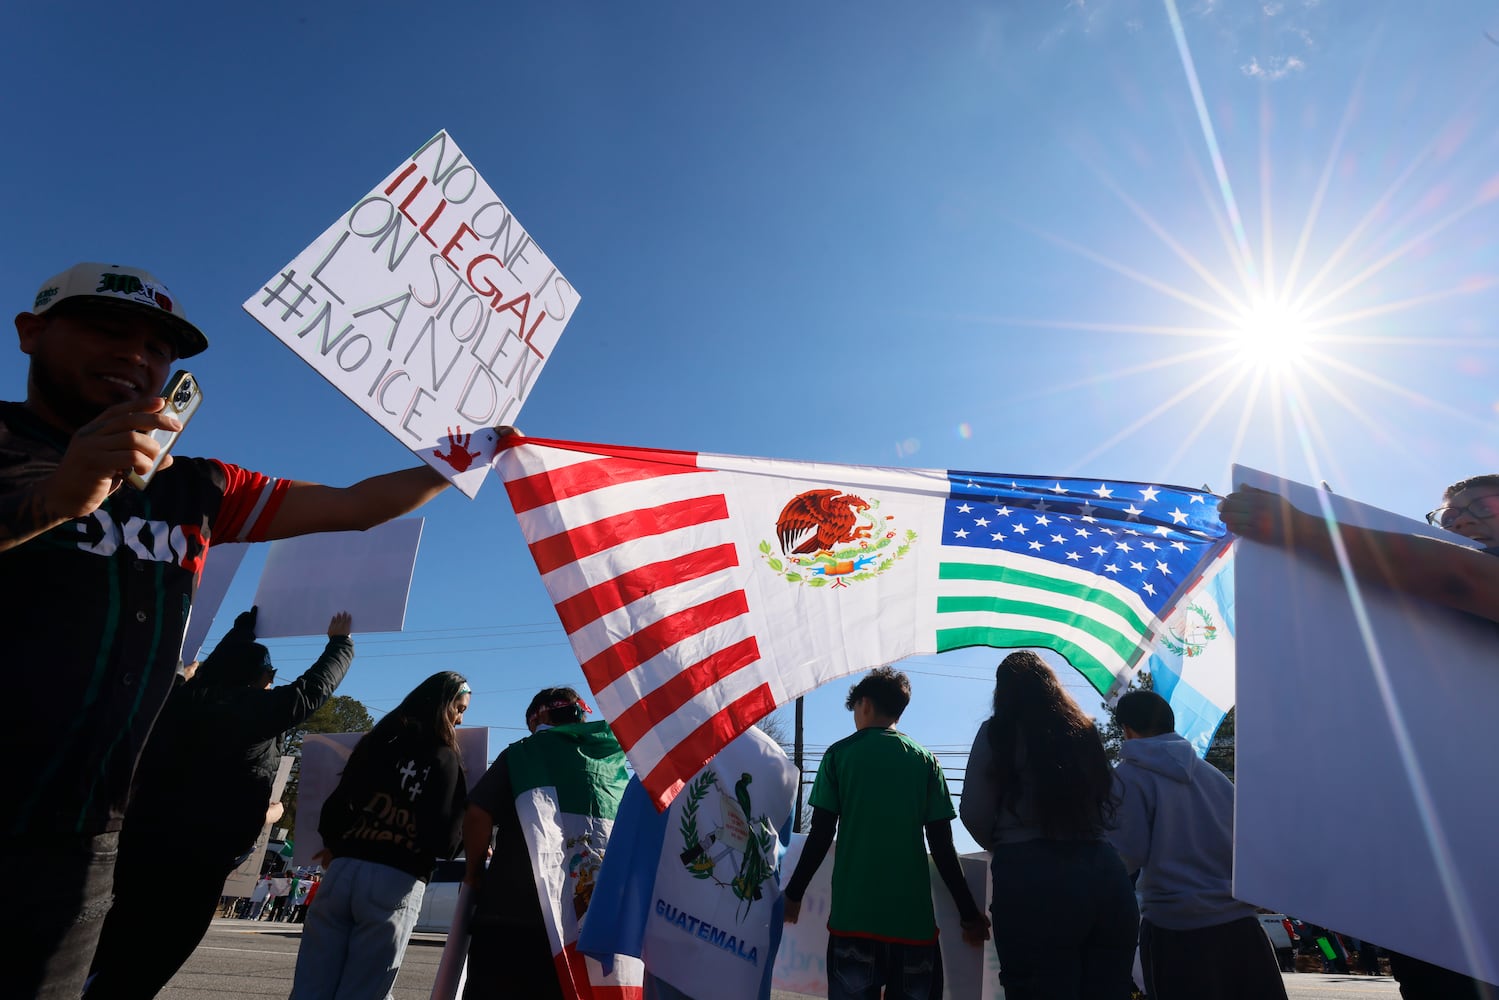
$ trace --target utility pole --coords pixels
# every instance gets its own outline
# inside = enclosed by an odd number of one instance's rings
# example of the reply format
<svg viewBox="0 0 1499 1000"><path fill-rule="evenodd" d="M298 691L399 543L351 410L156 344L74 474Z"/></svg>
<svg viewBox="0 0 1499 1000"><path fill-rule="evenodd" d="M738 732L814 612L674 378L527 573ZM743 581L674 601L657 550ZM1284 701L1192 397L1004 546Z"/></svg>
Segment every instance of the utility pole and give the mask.
<svg viewBox="0 0 1499 1000"><path fill-rule="evenodd" d="M804 719L803 698L799 697L795 700L794 719L793 763L798 772L797 785L793 824L793 832L801 832L802 828L803 793L804 781L802 774L804 759L803 724Z"/></svg>

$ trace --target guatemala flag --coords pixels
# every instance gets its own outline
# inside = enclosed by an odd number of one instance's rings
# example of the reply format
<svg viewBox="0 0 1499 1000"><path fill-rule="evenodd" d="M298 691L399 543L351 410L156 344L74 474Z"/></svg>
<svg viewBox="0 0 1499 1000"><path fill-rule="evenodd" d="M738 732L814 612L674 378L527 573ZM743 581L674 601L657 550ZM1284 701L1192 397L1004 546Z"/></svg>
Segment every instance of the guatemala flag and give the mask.
<svg viewBox="0 0 1499 1000"><path fill-rule="evenodd" d="M1148 664L1154 690L1170 703L1176 718L1176 731L1191 743L1201 757L1205 755L1214 735L1235 700L1235 620L1233 548L1209 566L1203 579L1179 602L1176 612L1169 617Z"/></svg>
<svg viewBox="0 0 1499 1000"><path fill-rule="evenodd" d="M799 776L781 748L758 728L750 728L723 750L689 782L665 813L658 813L640 781L632 780L617 813L609 846L578 941L578 951L606 962L616 954L642 957L646 973L689 997L711 997L715 1000L767 1000L783 921L779 866L782 850L780 829L788 824Z"/></svg>

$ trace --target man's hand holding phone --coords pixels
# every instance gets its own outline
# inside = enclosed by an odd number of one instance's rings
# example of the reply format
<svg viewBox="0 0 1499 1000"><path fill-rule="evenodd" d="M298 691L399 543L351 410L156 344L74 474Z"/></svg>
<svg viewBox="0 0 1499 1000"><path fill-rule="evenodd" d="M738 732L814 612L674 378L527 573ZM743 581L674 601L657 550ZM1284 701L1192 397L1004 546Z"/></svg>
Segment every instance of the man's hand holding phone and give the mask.
<svg viewBox="0 0 1499 1000"><path fill-rule="evenodd" d="M154 460L146 470L132 469L127 474L127 481L137 489L144 490L156 472L170 464L169 450L175 442L182 429L196 412L202 400L201 390L196 378L189 372L179 369L168 381L161 395L161 412L174 417L178 423L176 429L160 428L148 432L159 446Z"/></svg>
<svg viewBox="0 0 1499 1000"><path fill-rule="evenodd" d="M147 473L154 465L158 470L170 465L170 456L161 456L162 442L152 435L181 433L182 422L166 409L166 399L153 396L118 404L107 409L75 432L57 470L41 484L43 502L49 515L62 521L90 514L130 475Z"/></svg>

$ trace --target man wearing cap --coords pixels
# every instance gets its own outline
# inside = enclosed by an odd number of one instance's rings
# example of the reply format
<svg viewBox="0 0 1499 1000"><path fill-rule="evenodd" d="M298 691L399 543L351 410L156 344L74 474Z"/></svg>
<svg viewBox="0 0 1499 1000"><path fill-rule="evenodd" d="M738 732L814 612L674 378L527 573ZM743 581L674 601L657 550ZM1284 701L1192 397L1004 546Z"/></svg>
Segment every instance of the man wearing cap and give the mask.
<svg viewBox="0 0 1499 1000"><path fill-rule="evenodd" d="M205 351L208 340L185 316L181 301L146 271L117 265L80 264L42 284L29 311L15 316L21 351L30 358L25 402L0 402L0 588L8 597L0 613L11 710L0 743L14 776L0 819L0 852L23 879L35 880L34 905L0 916L0 933L9 948L7 990L24 995L78 997L108 904L115 852L133 770L152 724L172 685L197 581L209 543L268 540L330 530L362 530L412 511L443 491L448 482L426 465L371 478L344 489L272 478L217 460L167 457L146 490L124 484L129 472L148 472L160 450L150 431L180 429L158 395L175 361Z"/></svg>

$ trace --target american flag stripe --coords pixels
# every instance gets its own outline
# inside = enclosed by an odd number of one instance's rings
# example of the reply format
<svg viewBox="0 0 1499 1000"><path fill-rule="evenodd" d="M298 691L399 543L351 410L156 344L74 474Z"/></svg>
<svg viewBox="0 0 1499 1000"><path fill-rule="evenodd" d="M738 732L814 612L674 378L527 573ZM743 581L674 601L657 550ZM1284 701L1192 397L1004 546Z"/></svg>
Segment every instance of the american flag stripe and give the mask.
<svg viewBox="0 0 1499 1000"><path fill-rule="evenodd" d="M609 613L568 636L580 662L587 662L610 648L635 631L652 626L661 619L691 609L740 590L739 570L730 570L662 589L646 598Z"/></svg>
<svg viewBox="0 0 1499 1000"><path fill-rule="evenodd" d="M774 698L762 665L759 644L739 622L749 614L748 598L733 574L742 558L724 533L729 514L720 476L686 476L710 471L691 465L691 454L626 451L623 457L600 457L558 448L525 448L524 474L506 484L536 562L590 685L651 794L668 798L722 744L774 708Z"/></svg>
<svg viewBox="0 0 1499 1000"><path fill-rule="evenodd" d="M757 640L750 636L727 648L719 651L678 673L611 721L611 727L619 739L634 744L650 729L669 718L694 698L742 668L761 659Z"/></svg>
<svg viewBox="0 0 1499 1000"><path fill-rule="evenodd" d="M542 575L581 558L601 553L627 540L657 535L700 524L728 519L727 500L721 495L682 499L647 509L627 511L531 543L531 551Z"/></svg>
<svg viewBox="0 0 1499 1000"><path fill-rule="evenodd" d="M778 697L783 694L766 660L760 660L725 675L720 683L692 697L666 721L659 723L643 733L633 742L632 758L637 774L647 774L678 751L678 744L688 735L732 704L767 683ZM598 704L611 720L625 713L637 699L627 696L616 702L612 699L613 690L598 694Z"/></svg>
<svg viewBox="0 0 1499 1000"><path fill-rule="evenodd" d="M572 497L583 495L616 483L639 481L705 471L698 468L616 458L602 458L576 462L570 465L507 482L507 490L517 515Z"/></svg>
<svg viewBox="0 0 1499 1000"><path fill-rule="evenodd" d="M661 764L651 769L642 779L642 784L657 803L669 802L686 782L720 749L761 719L776 709L777 703L769 684L762 684L738 698L694 729L688 736L677 742L670 753L663 757Z"/></svg>
<svg viewBox="0 0 1499 1000"><path fill-rule="evenodd" d="M582 664L585 675L595 690L614 682L624 675L678 644L712 627L737 618L748 613L747 597L742 590L721 595L711 600L668 615L627 635Z"/></svg>
<svg viewBox="0 0 1499 1000"><path fill-rule="evenodd" d="M556 603L556 608L565 630L569 633L575 632L611 611L615 611L670 586L696 580L738 565L738 559L734 545L728 542L673 559L660 561L631 569L569 598Z"/></svg>

